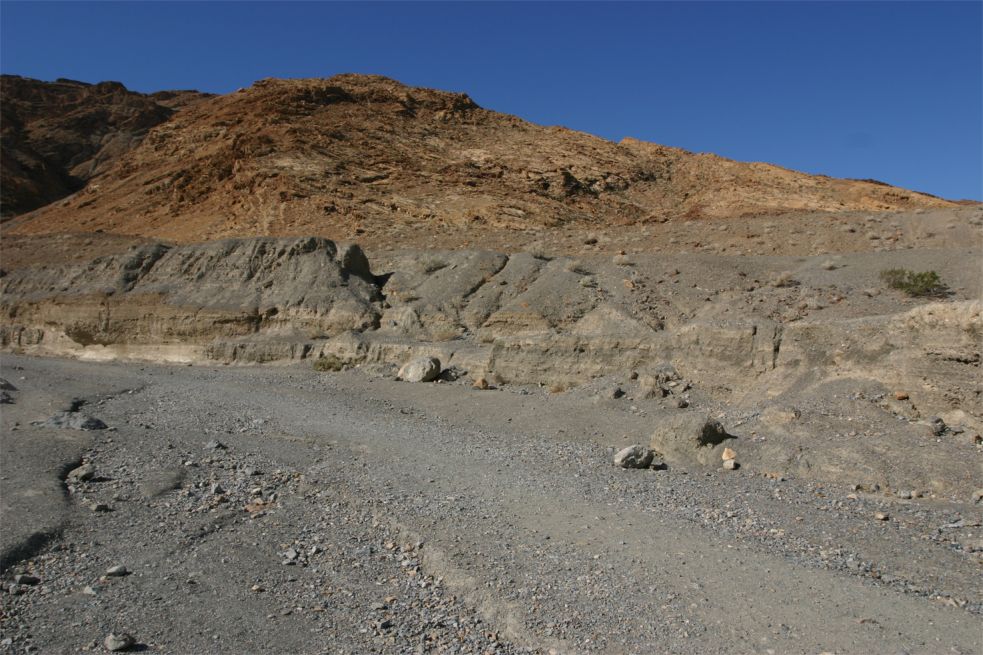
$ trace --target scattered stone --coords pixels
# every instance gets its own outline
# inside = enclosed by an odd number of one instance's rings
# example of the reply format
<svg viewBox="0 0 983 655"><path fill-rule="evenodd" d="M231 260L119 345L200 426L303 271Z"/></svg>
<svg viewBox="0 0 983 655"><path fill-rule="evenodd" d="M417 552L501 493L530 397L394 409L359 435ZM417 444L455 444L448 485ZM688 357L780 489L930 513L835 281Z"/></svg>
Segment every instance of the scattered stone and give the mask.
<svg viewBox="0 0 983 655"><path fill-rule="evenodd" d="M211 440L205 444L205 449L216 450L223 450L227 449L227 446L221 442L217 440Z"/></svg>
<svg viewBox="0 0 983 655"><path fill-rule="evenodd" d="M476 389L481 390L486 390L489 388L489 384L485 377L478 377L474 382L472 386Z"/></svg>
<svg viewBox="0 0 983 655"><path fill-rule="evenodd" d="M874 518L879 521L886 521L890 518L888 514L884 512L877 512L874 514Z"/></svg>
<svg viewBox="0 0 983 655"><path fill-rule="evenodd" d="M210 490L212 495L220 495L225 493L225 490L220 483L216 483L212 485Z"/></svg>
<svg viewBox="0 0 983 655"><path fill-rule="evenodd" d="M12 595L19 595L23 594L27 590L23 586L15 584L11 584L6 587L8 593Z"/></svg>
<svg viewBox="0 0 983 655"><path fill-rule="evenodd" d="M67 478L70 481L74 481L83 482L92 480L95 475L95 470L93 466L89 464L84 464L72 470L68 473Z"/></svg>
<svg viewBox="0 0 983 655"><path fill-rule="evenodd" d="M13 404L14 400L10 393L6 391L0 391L0 404Z"/></svg>
<svg viewBox="0 0 983 655"><path fill-rule="evenodd" d="M295 549L291 548L284 552L284 556L286 560L291 561L298 559L298 553Z"/></svg>
<svg viewBox="0 0 983 655"><path fill-rule="evenodd" d="M31 586L39 584L42 581L37 577L32 575L26 574L19 574L14 576L13 581L15 584L22 585L27 585Z"/></svg>
<svg viewBox="0 0 983 655"><path fill-rule="evenodd" d="M11 391L17 391L17 388L7 380L4 378L0 378L0 390Z"/></svg>
<svg viewBox="0 0 983 655"><path fill-rule="evenodd" d="M729 460L724 460L722 465L725 470L737 470L740 466L736 460L732 459L727 459Z"/></svg>
<svg viewBox="0 0 983 655"><path fill-rule="evenodd" d="M913 496L913 492L909 490L900 490L895 492L895 496L901 499L911 499Z"/></svg>
<svg viewBox="0 0 983 655"><path fill-rule="evenodd" d="M942 436L946 431L947 427L943 420L939 417L935 416L928 419L928 423L932 431L933 435L938 436Z"/></svg>
<svg viewBox="0 0 983 655"><path fill-rule="evenodd" d="M983 502L983 488L974 491L972 498L974 504L978 504Z"/></svg>
<svg viewBox="0 0 983 655"><path fill-rule="evenodd" d="M440 373L441 369L441 363L439 359L431 356L432 357L421 357L413 359L402 366L397 374L397 378L409 382L430 382L436 379Z"/></svg>
<svg viewBox="0 0 983 655"><path fill-rule="evenodd" d="M689 407L689 400L683 397L682 397L677 400L676 406L681 409L685 409L685 408Z"/></svg>
<svg viewBox="0 0 983 655"><path fill-rule="evenodd" d="M91 505L92 512L110 512L111 508L108 504L104 503L95 503Z"/></svg>
<svg viewBox="0 0 983 655"><path fill-rule="evenodd" d="M614 457L614 464L622 468L648 468L653 459L654 454L651 450L639 445L633 445L620 450Z"/></svg>
<svg viewBox="0 0 983 655"><path fill-rule="evenodd" d="M726 447L723 451L721 455L722 460L726 461L731 460L736 460L736 453L732 448Z"/></svg>
<svg viewBox="0 0 983 655"><path fill-rule="evenodd" d="M894 398L899 401L908 400L909 398L909 393L902 391L896 391L894 394Z"/></svg>
<svg viewBox="0 0 983 655"><path fill-rule="evenodd" d="M98 591L95 587L86 585L82 590L81 593L85 595L94 596L98 595Z"/></svg>
<svg viewBox="0 0 983 655"><path fill-rule="evenodd" d="M107 569L105 575L109 577L123 577L129 575L130 573L126 566L122 565L116 565Z"/></svg>
<svg viewBox="0 0 983 655"><path fill-rule="evenodd" d="M114 652L127 650L135 645L136 641L131 635L124 633L119 634L111 633L104 639L104 645L108 651Z"/></svg>
<svg viewBox="0 0 983 655"><path fill-rule="evenodd" d="M54 415L45 421L40 423L43 427L49 428L83 430L99 430L106 429L107 425L99 419L76 412L61 412Z"/></svg>
<svg viewBox="0 0 983 655"><path fill-rule="evenodd" d="M615 387L608 390L605 396L610 399L619 399L625 396L624 390L619 387Z"/></svg>

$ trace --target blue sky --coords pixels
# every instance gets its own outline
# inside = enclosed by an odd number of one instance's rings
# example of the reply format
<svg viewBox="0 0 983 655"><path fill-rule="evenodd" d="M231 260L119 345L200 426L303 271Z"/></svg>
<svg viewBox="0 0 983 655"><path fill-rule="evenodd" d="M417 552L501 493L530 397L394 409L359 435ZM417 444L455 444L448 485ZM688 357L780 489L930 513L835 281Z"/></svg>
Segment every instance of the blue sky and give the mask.
<svg viewBox="0 0 983 655"><path fill-rule="evenodd" d="M346 72L379 73L410 84L467 92L484 107L518 115L537 123L562 125L616 140L627 136L748 161L766 161L809 172L844 177L872 178L952 198L983 198L983 2L564 3L362 3L162 2L4 2L0 3L0 70L41 79L117 80L140 92L182 87L225 93L264 77L314 77Z"/></svg>

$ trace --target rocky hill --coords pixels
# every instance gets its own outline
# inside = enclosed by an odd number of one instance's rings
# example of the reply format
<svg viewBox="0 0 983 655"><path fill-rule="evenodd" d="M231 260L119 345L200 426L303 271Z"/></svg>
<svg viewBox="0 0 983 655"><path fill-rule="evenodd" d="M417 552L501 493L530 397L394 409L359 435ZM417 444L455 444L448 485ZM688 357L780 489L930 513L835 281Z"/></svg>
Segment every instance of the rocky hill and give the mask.
<svg viewBox="0 0 983 655"><path fill-rule="evenodd" d="M234 236L318 235L371 242L375 236L399 239L402 230L416 237L463 230L480 240L482 234L570 226L593 228L704 218L723 218L790 212L882 211L951 206L950 201L869 181L851 181L808 175L765 164L747 164L628 139L619 144L561 127L544 127L479 107L467 95L410 87L380 76L341 75L329 79L263 80L244 90L189 104L169 117L162 99L131 94L117 86L54 85L81 105L83 91L99 102L120 97L101 125L128 126L126 130L92 135L90 150L61 158L75 181L99 174L81 193L14 221L8 234L101 231L190 242ZM50 183L46 201L76 187ZM51 141L34 139L30 146L50 157ZM18 140L30 131L4 116ZM136 148L134 134L153 127Z"/></svg>
<svg viewBox="0 0 983 655"><path fill-rule="evenodd" d="M195 103L209 95L191 91L168 91L147 95L130 91L118 82L87 83L64 79L48 82L4 74L0 79L0 94L2 98L2 193L0 212L6 218L38 208L80 190L89 179L109 169L115 160L138 144L149 129L165 121L179 108Z"/></svg>

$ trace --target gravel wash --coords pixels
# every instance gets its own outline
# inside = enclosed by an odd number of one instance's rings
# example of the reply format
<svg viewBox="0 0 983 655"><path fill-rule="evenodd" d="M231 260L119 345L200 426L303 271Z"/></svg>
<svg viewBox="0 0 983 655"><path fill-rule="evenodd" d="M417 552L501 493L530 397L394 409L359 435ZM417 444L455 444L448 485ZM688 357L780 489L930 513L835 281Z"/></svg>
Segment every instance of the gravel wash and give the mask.
<svg viewBox="0 0 983 655"><path fill-rule="evenodd" d="M109 429L61 432L87 439L61 471L68 513L57 529L2 573L0 653L106 651L106 636L132 634L135 651L170 653L975 653L982 648L980 555L964 545L979 530L979 507L884 497L807 481L746 475L740 471L624 470L611 465L612 448L580 438L561 438L541 424L515 425L504 413L461 427L460 414L497 391L475 391L462 385L397 383L352 372L322 375L303 368L194 367L84 362L4 356L4 376L17 386L14 406L2 416L4 448L43 447L62 433L30 425L69 407L105 422ZM3 466L1 489L29 490L39 476ZM3 522L30 520L5 506ZM9 438L36 430L36 442Z"/></svg>

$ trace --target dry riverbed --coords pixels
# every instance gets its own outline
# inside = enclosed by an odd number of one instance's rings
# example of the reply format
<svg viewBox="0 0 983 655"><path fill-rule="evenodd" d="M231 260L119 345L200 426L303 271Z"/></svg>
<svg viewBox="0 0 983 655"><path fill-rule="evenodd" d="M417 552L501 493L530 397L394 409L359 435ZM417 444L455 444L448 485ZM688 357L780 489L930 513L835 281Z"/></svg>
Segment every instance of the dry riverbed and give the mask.
<svg viewBox="0 0 983 655"><path fill-rule="evenodd" d="M970 498L918 497L858 490L837 482L718 469L623 470L611 464L616 445L645 441L654 427L645 405L593 400L586 390L554 395L541 388L474 389L463 383L406 384L356 371L317 374L307 366L246 368L95 363L3 355L2 374L14 387L2 414L0 485L3 575L0 653L106 651L108 635L133 635L131 650L166 653L547 653L978 653L983 647L980 506ZM44 423L62 411L103 421L105 430L77 430Z"/></svg>

